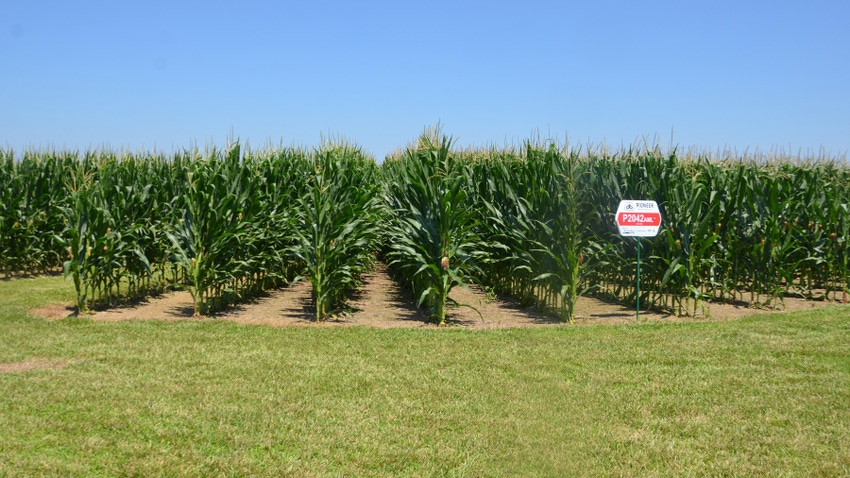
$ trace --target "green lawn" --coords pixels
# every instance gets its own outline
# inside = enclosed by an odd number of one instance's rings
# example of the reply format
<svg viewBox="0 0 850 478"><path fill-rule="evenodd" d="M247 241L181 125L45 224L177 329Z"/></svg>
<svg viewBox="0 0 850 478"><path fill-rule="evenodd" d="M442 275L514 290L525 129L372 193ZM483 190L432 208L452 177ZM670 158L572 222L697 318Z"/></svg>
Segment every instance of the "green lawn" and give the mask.
<svg viewBox="0 0 850 478"><path fill-rule="evenodd" d="M78 318L51 322L26 315L27 308L55 300L72 300L73 290L61 277L0 281L0 364L35 359L67 366L0 374L0 476L518 476L850 476L850 307L835 307L784 315L766 315L725 323L644 324L479 331L453 329L273 328L215 321L100 323Z"/></svg>

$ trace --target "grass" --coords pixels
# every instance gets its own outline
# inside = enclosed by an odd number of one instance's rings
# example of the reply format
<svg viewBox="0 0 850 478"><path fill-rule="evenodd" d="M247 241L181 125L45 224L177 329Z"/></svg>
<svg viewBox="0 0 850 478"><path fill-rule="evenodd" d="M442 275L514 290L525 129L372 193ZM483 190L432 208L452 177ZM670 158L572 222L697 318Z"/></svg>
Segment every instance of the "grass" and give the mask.
<svg viewBox="0 0 850 478"><path fill-rule="evenodd" d="M0 281L0 363L37 359L67 366L0 374L0 476L506 476L686 476L691 475L850 476L850 307L835 307L788 314L765 315L724 323L644 324L481 331L347 328L274 328L213 321L96 323L82 318L50 322L27 315L26 309L57 300L74 301L73 287L58 277Z"/></svg>

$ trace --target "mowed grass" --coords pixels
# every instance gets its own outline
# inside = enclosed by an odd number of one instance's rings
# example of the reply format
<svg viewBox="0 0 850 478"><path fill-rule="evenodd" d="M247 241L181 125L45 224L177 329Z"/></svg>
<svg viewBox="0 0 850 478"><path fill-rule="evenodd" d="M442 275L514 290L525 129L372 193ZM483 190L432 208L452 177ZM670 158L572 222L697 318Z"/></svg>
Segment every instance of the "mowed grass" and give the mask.
<svg viewBox="0 0 850 478"><path fill-rule="evenodd" d="M59 277L0 281L0 364L30 360L65 366L0 374L0 476L712 476L850 476L850 308L834 307L784 315L768 315L724 323L643 324L472 331L455 329L273 328L215 321L97 323L84 319L44 320L26 315L26 309L56 300L73 300L73 288Z"/></svg>

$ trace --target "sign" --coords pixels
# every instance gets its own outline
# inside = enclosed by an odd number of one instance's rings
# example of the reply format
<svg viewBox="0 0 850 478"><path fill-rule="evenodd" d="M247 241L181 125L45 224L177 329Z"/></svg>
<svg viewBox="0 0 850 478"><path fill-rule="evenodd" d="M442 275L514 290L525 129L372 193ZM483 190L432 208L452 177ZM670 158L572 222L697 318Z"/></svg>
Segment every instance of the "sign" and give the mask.
<svg viewBox="0 0 850 478"><path fill-rule="evenodd" d="M620 202L616 215L616 220L619 230L620 235L624 236L647 237L653 237L657 235L661 224L661 216L660 211L656 202L647 200L624 200Z"/></svg>

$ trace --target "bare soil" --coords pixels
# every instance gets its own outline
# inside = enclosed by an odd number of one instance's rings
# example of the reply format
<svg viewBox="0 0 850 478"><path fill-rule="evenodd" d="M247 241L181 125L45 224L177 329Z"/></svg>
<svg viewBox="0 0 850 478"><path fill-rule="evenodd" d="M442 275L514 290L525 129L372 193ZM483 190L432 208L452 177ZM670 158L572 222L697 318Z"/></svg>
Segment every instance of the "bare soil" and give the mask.
<svg viewBox="0 0 850 478"><path fill-rule="evenodd" d="M311 303L311 290L309 282L302 281L292 286L269 291L266 295L208 317L193 317L193 305L190 293L183 291L171 292L134 304L91 313L91 318L97 321L152 320L227 320L241 323L275 326L364 326L380 328L411 327L435 327L428 319L427 310L416 308L414 299L388 276L385 265L380 264L375 272L366 278L364 287L349 301L348 308L318 324L314 323L315 311ZM456 286L449 296L461 306L449 307L446 325L476 329L557 325L560 321L556 316L528 307L522 307L511 298L491 297L475 286L469 290ZM708 303L697 309L697 317L682 317L651 311L641 311L640 319L652 322L707 320L729 320L744 316L777 311L773 309L754 308L745 303L733 304ZM575 323L579 325L632 322L636 320L634 309L588 297L582 297L578 300ZM55 304L29 311L31 314L52 319L64 318L73 315L74 309L66 304ZM799 298L785 298L783 310L790 311L827 305L827 301L811 301Z"/></svg>
<svg viewBox="0 0 850 478"><path fill-rule="evenodd" d="M0 373L7 373L22 372L32 370L59 369L69 364L71 362L67 360L61 360L59 361L36 357L24 361L16 362L0 363Z"/></svg>
<svg viewBox="0 0 850 478"><path fill-rule="evenodd" d="M70 304L49 304L45 306L29 310L29 314L52 320L67 318L67 317L75 315L75 307Z"/></svg>

